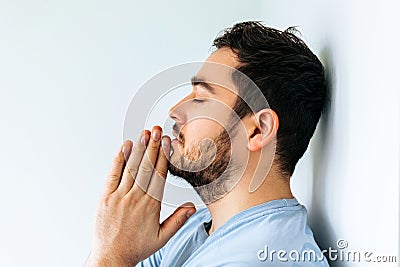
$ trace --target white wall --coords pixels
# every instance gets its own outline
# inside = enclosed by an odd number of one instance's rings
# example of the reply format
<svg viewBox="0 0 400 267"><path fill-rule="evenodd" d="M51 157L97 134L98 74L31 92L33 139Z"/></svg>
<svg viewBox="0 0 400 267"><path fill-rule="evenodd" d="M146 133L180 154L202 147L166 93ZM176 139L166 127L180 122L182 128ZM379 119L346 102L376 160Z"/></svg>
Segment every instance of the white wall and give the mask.
<svg viewBox="0 0 400 267"><path fill-rule="evenodd" d="M300 163L293 179L295 195L309 208L311 225L321 246L334 245L338 238L347 239L350 248L376 251L383 255L398 255L399 125L399 87L396 81L397 73L396 30L398 4L388 3L329 1L250 1L203 1L194 3L187 1L160 1L157 5L144 2L122 1L0 1L0 157L3 189L0 195L0 266L81 266L89 250L94 209L112 158L122 140L123 121L127 107L134 93L148 78L167 67L180 63L205 59L212 40L219 31L237 21L256 19L281 29L298 24L305 40L327 63L333 74L332 105L312 141L312 145Z"/></svg>
<svg viewBox="0 0 400 267"><path fill-rule="evenodd" d="M398 63L400 59L398 49L400 38L397 33L400 22L398 15L400 5L398 1L281 1L264 1L265 20L269 24L284 30L289 26L298 26L306 41L325 63L332 77L331 100L330 108L321 121L309 149L301 160L292 179L294 190L298 198L308 206L311 226L321 247L337 248L336 241L342 238L348 242L348 251L370 251L377 255L399 255L399 120L400 87L398 81ZM331 266L381 266L377 263L354 263L335 261ZM396 266L395 263L385 263L384 266Z"/></svg>
<svg viewBox="0 0 400 267"><path fill-rule="evenodd" d="M260 19L259 1L244 5L237 1L222 2L204 1L194 3L187 1L159 1L156 5L149 1L27 1L1 0L0 5L0 152L2 191L0 195L0 266L57 266L61 267L82 266L90 250L92 223L95 207L113 156L121 145L125 112L135 91L148 78L167 67L184 62L204 60L208 54L212 41L219 31L237 21L249 19Z"/></svg>

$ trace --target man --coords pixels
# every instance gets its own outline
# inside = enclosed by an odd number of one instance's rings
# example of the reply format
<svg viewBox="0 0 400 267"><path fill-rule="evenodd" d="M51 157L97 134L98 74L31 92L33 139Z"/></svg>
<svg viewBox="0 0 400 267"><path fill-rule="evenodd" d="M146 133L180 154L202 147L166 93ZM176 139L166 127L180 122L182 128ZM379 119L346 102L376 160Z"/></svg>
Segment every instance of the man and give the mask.
<svg viewBox="0 0 400 267"><path fill-rule="evenodd" d="M290 178L298 161L306 150L321 114L326 96L326 87L324 69L320 61L290 29L283 32L265 26L257 22L243 22L235 25L214 40L215 51L210 55L202 68L192 79L193 91L170 110L170 117L176 122L173 128L176 138L171 141L168 136L162 136L162 127L155 126L151 131L144 131L136 144L126 141L115 158L104 192L98 206L92 251L85 266L305 266L328 266L327 261L318 247L308 226L306 209L293 197L290 187ZM162 194L168 169L174 175L181 177L191 184L207 206L196 211L192 203L184 204L163 222L159 224Z"/></svg>

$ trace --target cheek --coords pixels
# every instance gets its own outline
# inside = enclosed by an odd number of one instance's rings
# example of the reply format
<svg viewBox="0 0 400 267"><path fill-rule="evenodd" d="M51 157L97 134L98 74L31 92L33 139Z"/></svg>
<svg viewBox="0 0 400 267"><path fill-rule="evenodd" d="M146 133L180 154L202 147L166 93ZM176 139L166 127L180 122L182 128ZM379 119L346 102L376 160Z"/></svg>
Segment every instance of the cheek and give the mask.
<svg viewBox="0 0 400 267"><path fill-rule="evenodd" d="M220 124L213 120L209 119L197 119L192 121L185 125L184 129L183 127L183 131L185 138L185 143L188 144L198 143L202 140L206 138L214 138L221 132L222 128Z"/></svg>

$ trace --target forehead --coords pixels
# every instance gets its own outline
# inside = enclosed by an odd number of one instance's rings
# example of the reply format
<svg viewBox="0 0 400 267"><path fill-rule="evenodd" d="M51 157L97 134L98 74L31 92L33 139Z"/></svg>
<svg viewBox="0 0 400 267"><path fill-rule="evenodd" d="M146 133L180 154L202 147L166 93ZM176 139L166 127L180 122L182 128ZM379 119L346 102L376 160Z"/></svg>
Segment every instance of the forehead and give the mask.
<svg viewBox="0 0 400 267"><path fill-rule="evenodd" d="M239 63L238 59L235 53L229 48L220 48L214 52L207 58L206 62L212 62L222 64L228 66L232 68L237 68L239 64Z"/></svg>
<svg viewBox="0 0 400 267"><path fill-rule="evenodd" d="M212 53L206 60L203 64L201 68L196 75L196 77L218 89L217 92L223 89L228 89L236 94L237 90L232 80L232 74L240 64L235 53L231 49L227 48L221 48ZM228 92L222 92L225 94Z"/></svg>

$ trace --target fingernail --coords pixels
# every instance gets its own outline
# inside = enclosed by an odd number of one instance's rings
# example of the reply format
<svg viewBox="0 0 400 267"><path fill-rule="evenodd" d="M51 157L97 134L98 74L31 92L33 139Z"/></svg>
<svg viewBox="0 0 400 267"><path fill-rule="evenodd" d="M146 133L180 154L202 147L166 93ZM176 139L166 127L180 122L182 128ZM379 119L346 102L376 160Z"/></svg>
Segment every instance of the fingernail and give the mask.
<svg viewBox="0 0 400 267"><path fill-rule="evenodd" d="M194 214L195 212L196 211L192 209L190 210L186 213L186 217L188 218Z"/></svg>
<svg viewBox="0 0 400 267"><path fill-rule="evenodd" d="M154 130L152 134L152 136L153 140L157 142L158 141L160 140L161 136L161 131L157 130Z"/></svg>
<svg viewBox="0 0 400 267"><path fill-rule="evenodd" d="M162 144L164 154L168 160L170 157L170 152L171 148L170 143L170 138L168 137L163 137L162 139L161 146Z"/></svg>
<svg viewBox="0 0 400 267"><path fill-rule="evenodd" d="M145 134L141 137L141 141L140 141L145 147L147 145L148 141L149 138L147 134Z"/></svg>
<svg viewBox="0 0 400 267"><path fill-rule="evenodd" d="M162 147L165 149L169 149L170 145L170 139L168 137L164 137L163 139L162 137Z"/></svg>
<svg viewBox="0 0 400 267"><path fill-rule="evenodd" d="M124 156L125 161L128 161L130 154L130 150L129 148L125 143L122 148L122 152Z"/></svg>

